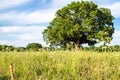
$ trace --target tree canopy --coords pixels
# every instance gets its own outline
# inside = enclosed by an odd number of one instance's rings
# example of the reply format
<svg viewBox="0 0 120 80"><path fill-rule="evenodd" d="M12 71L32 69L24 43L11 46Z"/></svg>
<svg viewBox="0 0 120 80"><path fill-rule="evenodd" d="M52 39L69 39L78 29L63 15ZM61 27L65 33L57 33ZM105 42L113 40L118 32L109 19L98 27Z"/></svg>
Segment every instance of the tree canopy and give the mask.
<svg viewBox="0 0 120 80"><path fill-rule="evenodd" d="M110 9L104 8L99 8L98 5L91 1L82 1L80 2L73 2L70 4L69 4L61 9L57 10L55 18L51 21L48 27L43 31L43 35L44 39L46 42L51 44L52 45L65 45L71 42L73 42L76 49L79 49L79 47L81 44L88 43L88 45L93 45L95 44L103 41L105 43L110 43L110 42L112 39L112 35L114 32L113 22L111 21L115 18L111 15L111 13Z"/></svg>
<svg viewBox="0 0 120 80"><path fill-rule="evenodd" d="M29 43L26 47L26 49L33 51L38 51L41 47L42 49L42 45L38 43Z"/></svg>

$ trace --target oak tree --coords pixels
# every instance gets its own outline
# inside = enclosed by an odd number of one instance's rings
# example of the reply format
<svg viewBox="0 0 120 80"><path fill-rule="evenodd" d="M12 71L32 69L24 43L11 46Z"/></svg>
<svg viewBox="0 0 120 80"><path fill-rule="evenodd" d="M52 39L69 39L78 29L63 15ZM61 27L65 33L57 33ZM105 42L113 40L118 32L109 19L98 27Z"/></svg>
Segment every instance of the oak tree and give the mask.
<svg viewBox="0 0 120 80"><path fill-rule="evenodd" d="M75 43L74 44L75 49L78 50L80 45L86 43L89 45L93 45L100 42L109 43L112 39L112 35L114 32L113 22L111 21L115 18L111 15L111 13L110 9L104 8L102 8L98 7L98 5L91 1L82 1L80 2L73 2L70 4L69 4L61 9L57 10L55 18L51 21L48 27L43 31L43 35L44 39L46 42L51 44L52 45L65 45L71 42Z"/></svg>

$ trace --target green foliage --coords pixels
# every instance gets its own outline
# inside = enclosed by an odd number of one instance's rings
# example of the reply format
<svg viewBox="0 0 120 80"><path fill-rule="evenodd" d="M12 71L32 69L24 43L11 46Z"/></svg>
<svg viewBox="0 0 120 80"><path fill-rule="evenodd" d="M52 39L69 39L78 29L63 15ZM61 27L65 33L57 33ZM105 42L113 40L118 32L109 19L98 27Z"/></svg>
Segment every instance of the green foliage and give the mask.
<svg viewBox="0 0 120 80"><path fill-rule="evenodd" d="M107 45L102 45L98 47L93 46L89 47L84 47L83 50L86 51L91 51L104 52L120 52L120 45L109 46Z"/></svg>
<svg viewBox="0 0 120 80"><path fill-rule="evenodd" d="M29 46L29 48L25 47L16 47L5 45L0 45L0 52L27 52L31 51L32 52L37 51L35 52L45 51L49 51L47 52L52 51L65 51L69 50L70 51L74 51L74 46L73 42L69 42L71 43L67 43L66 46L56 47L51 47L53 46L47 47L42 47L42 48L38 46L39 47L34 48L30 48ZM81 45L80 49L81 47L81 50L85 51L89 51L104 52L120 52L120 45L109 46L104 44L105 45L102 45L98 47L93 46L87 47L82 47Z"/></svg>
<svg viewBox="0 0 120 80"><path fill-rule="evenodd" d="M18 47L17 50L19 52L25 52L26 50L26 48L24 47Z"/></svg>
<svg viewBox="0 0 120 80"><path fill-rule="evenodd" d="M43 35L44 38L46 42L51 44L52 45L60 45L67 46L65 45L71 42L73 42L74 44L78 44L80 45L86 43L90 44L88 45L93 45L99 42L105 41L103 42L108 43L112 40L112 35L114 32L113 24L112 20L115 18L111 15L111 11L109 9L105 8L99 8L97 4L96 4L91 1L91 2L86 1L82 1L80 2L73 2L70 4L69 4L61 9L59 9L56 13L56 17L51 21L49 26L44 30Z"/></svg>
<svg viewBox="0 0 120 80"><path fill-rule="evenodd" d="M27 49L30 51L38 51L41 47L42 49L42 45L38 43L31 43L27 45L26 48Z"/></svg>
<svg viewBox="0 0 120 80"><path fill-rule="evenodd" d="M53 51L51 52L23 52L18 54L16 53L10 52L0 53L0 80L10 80L9 66L12 62L13 66L13 70L15 78L15 80L79 80L77 79L82 80L119 80L120 78L120 61L119 63L120 57L120 53L101 53L101 54L96 52L80 51L75 52L71 51Z"/></svg>
<svg viewBox="0 0 120 80"><path fill-rule="evenodd" d="M12 46L4 45L0 45L0 51L3 52L9 52L14 50L14 47Z"/></svg>
<svg viewBox="0 0 120 80"><path fill-rule="evenodd" d="M0 52L19 52L32 51L39 51L40 48L42 48L42 45L38 43L31 43L29 44L25 47L17 47L5 45L0 45Z"/></svg>

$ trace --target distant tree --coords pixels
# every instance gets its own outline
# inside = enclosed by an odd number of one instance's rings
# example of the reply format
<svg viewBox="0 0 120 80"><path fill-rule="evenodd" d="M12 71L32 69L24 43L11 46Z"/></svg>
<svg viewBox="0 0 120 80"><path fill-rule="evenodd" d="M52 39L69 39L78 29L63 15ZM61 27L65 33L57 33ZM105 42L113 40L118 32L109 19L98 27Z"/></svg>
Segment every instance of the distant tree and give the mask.
<svg viewBox="0 0 120 80"><path fill-rule="evenodd" d="M26 50L26 48L24 47L18 47L17 50L19 52L25 52Z"/></svg>
<svg viewBox="0 0 120 80"><path fill-rule="evenodd" d="M6 45L2 45L2 52L3 52L7 51L7 47L9 46Z"/></svg>
<svg viewBox="0 0 120 80"><path fill-rule="evenodd" d="M0 51L2 51L2 45L0 45Z"/></svg>
<svg viewBox="0 0 120 80"><path fill-rule="evenodd" d="M42 49L42 45L38 43L31 43L27 45L26 48L27 49L30 51L30 50L34 51L38 51L41 47Z"/></svg>
<svg viewBox="0 0 120 80"><path fill-rule="evenodd" d="M114 45L113 48L114 46L114 51L119 52L120 50L120 45Z"/></svg>
<svg viewBox="0 0 120 80"><path fill-rule="evenodd" d="M8 51L9 52L14 50L14 47L12 46L7 46L5 50L6 51Z"/></svg>
<svg viewBox="0 0 120 80"><path fill-rule="evenodd" d="M111 15L111 11L109 9L105 8L99 8L97 4L96 4L91 1L92 2L86 1L83 1L79 2L73 2L70 4L69 4L61 9L59 9L56 13L56 14L55 18L51 21L49 26L44 30L43 35L45 41L51 45L65 45L71 42L75 43L74 44L75 49L78 50L81 45L81 44L88 43L88 45L93 45L99 42L109 43L112 39L112 35L114 32L113 24L112 20L115 18Z"/></svg>
<svg viewBox="0 0 120 80"><path fill-rule="evenodd" d="M4 52L8 51L7 52L13 51L14 49L14 47L12 46L4 45L0 45L0 51Z"/></svg>

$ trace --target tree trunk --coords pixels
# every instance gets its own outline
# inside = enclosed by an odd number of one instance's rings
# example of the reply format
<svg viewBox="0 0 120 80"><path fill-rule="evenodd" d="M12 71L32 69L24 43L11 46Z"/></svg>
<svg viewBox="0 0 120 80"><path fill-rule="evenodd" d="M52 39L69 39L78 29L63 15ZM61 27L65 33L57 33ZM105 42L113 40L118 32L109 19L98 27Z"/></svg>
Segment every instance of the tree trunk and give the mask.
<svg viewBox="0 0 120 80"><path fill-rule="evenodd" d="M79 43L74 43L75 49L77 52L80 48Z"/></svg>

